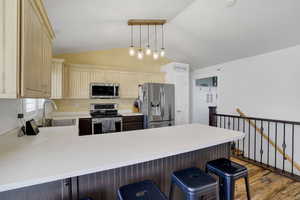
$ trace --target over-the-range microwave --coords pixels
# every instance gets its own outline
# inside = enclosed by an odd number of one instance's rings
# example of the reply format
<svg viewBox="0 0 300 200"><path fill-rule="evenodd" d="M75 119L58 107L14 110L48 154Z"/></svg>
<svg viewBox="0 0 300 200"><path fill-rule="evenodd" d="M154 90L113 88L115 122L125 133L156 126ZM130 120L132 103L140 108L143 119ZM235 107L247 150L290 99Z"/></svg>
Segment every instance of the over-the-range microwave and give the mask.
<svg viewBox="0 0 300 200"><path fill-rule="evenodd" d="M90 98L108 99L115 98L119 98L119 93L120 85L117 83L91 83L90 86Z"/></svg>

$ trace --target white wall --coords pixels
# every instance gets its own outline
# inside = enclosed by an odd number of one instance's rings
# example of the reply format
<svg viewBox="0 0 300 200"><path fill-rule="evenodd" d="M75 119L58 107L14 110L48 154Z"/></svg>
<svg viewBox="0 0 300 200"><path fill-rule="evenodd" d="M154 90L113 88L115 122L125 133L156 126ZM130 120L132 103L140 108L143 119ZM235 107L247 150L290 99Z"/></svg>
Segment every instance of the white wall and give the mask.
<svg viewBox="0 0 300 200"><path fill-rule="evenodd" d="M198 74L218 73L219 68L219 82L218 91L219 95L218 108L218 113L236 114L235 109L237 107L241 108L246 114L253 116L280 119L298 121L300 121L300 64L300 46L294 47L266 54L234 61L194 71L193 75Z"/></svg>
<svg viewBox="0 0 300 200"><path fill-rule="evenodd" d="M229 114L237 114L235 110L238 107L249 116L296 121L300 121L300 45L293 47L253 57L238 60L194 71L192 76L200 76L206 74L219 74L218 91L219 96L218 103L218 113ZM300 163L300 147L296 145L295 150L295 159ZM295 135L295 141L300 141L300 136L298 131ZM282 143L282 137L278 142L279 147ZM282 159L278 159L278 165L281 165ZM290 148L291 142L290 140L286 142ZM258 140L257 146L260 144L260 140ZM280 130L278 135L282 135ZM251 138L253 145L253 138Z"/></svg>
<svg viewBox="0 0 300 200"><path fill-rule="evenodd" d="M19 107L19 105L18 100L0 100L0 135L3 133L18 127L18 121L16 120Z"/></svg>

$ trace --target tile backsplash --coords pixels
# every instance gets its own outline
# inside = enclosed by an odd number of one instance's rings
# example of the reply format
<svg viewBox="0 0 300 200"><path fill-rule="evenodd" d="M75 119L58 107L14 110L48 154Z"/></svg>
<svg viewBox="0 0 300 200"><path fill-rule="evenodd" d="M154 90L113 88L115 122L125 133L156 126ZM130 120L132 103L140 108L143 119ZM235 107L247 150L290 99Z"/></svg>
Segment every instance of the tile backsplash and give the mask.
<svg viewBox="0 0 300 200"><path fill-rule="evenodd" d="M58 107L58 112L85 112L89 111L91 102L92 103L116 103L120 106L118 108L121 110L132 110L133 108L134 99L62 99L58 100L54 100Z"/></svg>

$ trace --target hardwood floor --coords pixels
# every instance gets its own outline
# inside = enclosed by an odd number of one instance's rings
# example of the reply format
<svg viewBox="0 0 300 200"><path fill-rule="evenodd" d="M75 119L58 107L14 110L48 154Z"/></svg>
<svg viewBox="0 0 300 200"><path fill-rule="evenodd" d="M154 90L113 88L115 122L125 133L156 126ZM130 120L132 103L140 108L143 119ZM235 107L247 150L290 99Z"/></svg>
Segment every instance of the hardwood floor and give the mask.
<svg viewBox="0 0 300 200"><path fill-rule="evenodd" d="M239 160L233 158L232 160L241 164L247 167L249 171L249 177L251 194L252 200L300 200L300 183L285 177L276 174L268 170L259 167L249 163ZM247 200L246 194L244 180L241 179L236 182L236 187L235 200Z"/></svg>

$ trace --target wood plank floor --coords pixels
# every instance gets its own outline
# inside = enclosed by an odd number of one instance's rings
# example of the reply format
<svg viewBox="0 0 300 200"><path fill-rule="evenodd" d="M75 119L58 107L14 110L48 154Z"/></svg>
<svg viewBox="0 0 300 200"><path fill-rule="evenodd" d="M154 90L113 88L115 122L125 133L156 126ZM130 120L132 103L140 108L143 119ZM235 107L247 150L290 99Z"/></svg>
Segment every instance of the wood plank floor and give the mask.
<svg viewBox="0 0 300 200"><path fill-rule="evenodd" d="M247 167L249 171L249 177L251 194L252 200L300 200L300 182L297 182L283 176L278 175L268 170L259 167L249 163L233 158L232 160L241 164ZM235 195L235 200L247 200L246 194L244 180L241 179L236 182Z"/></svg>

